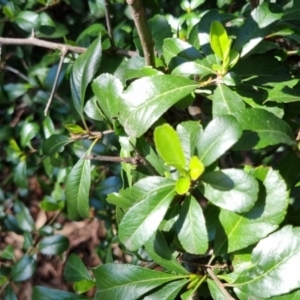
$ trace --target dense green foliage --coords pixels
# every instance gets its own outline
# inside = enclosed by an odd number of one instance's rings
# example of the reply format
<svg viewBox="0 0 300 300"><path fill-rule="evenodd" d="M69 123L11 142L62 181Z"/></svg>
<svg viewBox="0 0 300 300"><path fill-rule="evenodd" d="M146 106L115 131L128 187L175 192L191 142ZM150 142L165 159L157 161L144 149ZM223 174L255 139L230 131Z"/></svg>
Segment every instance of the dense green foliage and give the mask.
<svg viewBox="0 0 300 300"><path fill-rule="evenodd" d="M94 288L94 299L158 299L297 299L300 289L300 204L299 187L300 163L299 140L300 86L299 82L300 0L280 1L183 0L179 1L141 1L106 1L2 0L0 4L2 10L0 23L2 51L2 68L0 96L0 181L0 228L3 233L12 231L24 237L22 257L16 261L13 245L1 250L0 295L4 299L16 299L17 286L35 275L38 255L63 255L69 248L69 239L55 232L59 214L75 221L91 218L104 219L107 232L105 243L95 250L104 264L89 270L76 254L69 255L64 266L64 280L74 283L72 292L40 286L33 288L32 299L92 299L84 294ZM52 216L42 228L36 228L35 220L29 208L33 191L29 184L37 180L42 193L38 208ZM111 244L118 244L122 251L131 255L131 261L116 262ZM57 44L44 44L43 39ZM23 38L9 42L8 38ZM105 21L105 13L112 17Z"/></svg>

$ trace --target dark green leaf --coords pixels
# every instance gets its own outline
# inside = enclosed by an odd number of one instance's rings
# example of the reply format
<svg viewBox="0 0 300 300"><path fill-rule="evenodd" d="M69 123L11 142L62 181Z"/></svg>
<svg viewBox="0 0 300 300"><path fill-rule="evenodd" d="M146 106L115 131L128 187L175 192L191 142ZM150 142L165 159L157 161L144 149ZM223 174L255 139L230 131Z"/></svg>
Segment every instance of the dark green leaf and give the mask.
<svg viewBox="0 0 300 300"><path fill-rule="evenodd" d="M288 3L284 6L284 14L282 18L285 20L298 20L298 18L300 11L300 2L296 0L293 0L293 1L286 2Z"/></svg>
<svg viewBox="0 0 300 300"><path fill-rule="evenodd" d="M123 91L123 86L119 79L109 74L102 74L95 79L92 85L92 89L97 98L98 104L104 114L108 120L112 123L115 118L117 117L119 109L118 110L120 100L120 96Z"/></svg>
<svg viewBox="0 0 300 300"><path fill-rule="evenodd" d="M300 283L300 275L295 266L300 265L300 228L293 228L292 226L288 225L264 239L260 241L253 251L252 256L252 263L253 267L242 272L242 273L234 283L234 286L243 292L249 295L266 298L287 293L299 287ZM283 278L288 278L288 280L283 280Z"/></svg>
<svg viewBox="0 0 300 300"><path fill-rule="evenodd" d="M164 124L156 128L154 132L154 140L156 148L158 152L163 159L166 164L172 166L176 168L180 171L184 172L186 164L184 153L178 136L175 130L168 124Z"/></svg>
<svg viewBox="0 0 300 300"><path fill-rule="evenodd" d="M14 181L20 188L24 188L25 190L28 186L27 177L27 166L26 161L20 161L16 167L14 171Z"/></svg>
<svg viewBox="0 0 300 300"><path fill-rule="evenodd" d="M74 293L49 288L41 286L36 286L33 288L32 299L33 300L42 300L40 299L47 300L91 300L93 299L82 295L78 295Z"/></svg>
<svg viewBox="0 0 300 300"><path fill-rule="evenodd" d="M221 115L231 115L235 116L237 114L235 113L240 113L245 109L245 105L240 97L229 88L226 86L222 84L218 84L217 87L214 92L213 95L207 97L210 98L213 102L213 116L215 117Z"/></svg>
<svg viewBox="0 0 300 300"><path fill-rule="evenodd" d="M39 249L42 254L49 255L57 255L61 254L68 249L69 245L69 241L67 237L62 235L58 235L47 236L49 237L44 237L39 244Z"/></svg>
<svg viewBox="0 0 300 300"><path fill-rule="evenodd" d="M91 181L90 159L85 159L85 154L75 165L72 169L68 177L66 184L65 194L66 194L68 214L71 219L76 220L89 217L89 193Z"/></svg>
<svg viewBox="0 0 300 300"><path fill-rule="evenodd" d="M123 300L125 294L127 299L136 299L144 295L144 294L165 283L180 279L183 275L176 275L168 274L128 264L123 265L119 264L107 264L94 269L93 268L93 273L96 279L97 292L94 298L98 300L106 299Z"/></svg>
<svg viewBox="0 0 300 300"><path fill-rule="evenodd" d="M65 266L63 275L65 280L69 282L75 282L79 281L84 280L84 279L89 281L92 280L91 276L88 271L84 264L78 255L77 255L73 253L68 257L68 259Z"/></svg>
<svg viewBox="0 0 300 300"><path fill-rule="evenodd" d="M280 119L273 114L265 110L261 109L251 108L253 109L246 109L241 113L237 117L240 125L244 131L243 136L235 147L238 149L252 149L250 148L258 149L266 147L272 145L281 144L281 143L293 146L295 145L294 135L289 125L284 121Z"/></svg>
<svg viewBox="0 0 300 300"><path fill-rule="evenodd" d="M73 141L66 136L58 134L53 134L55 135L52 135L44 141L43 146L43 152L45 155L52 156L58 152L61 152L64 146Z"/></svg>
<svg viewBox="0 0 300 300"><path fill-rule="evenodd" d="M179 219L177 221L177 226L178 238L182 246L188 253L195 254L204 254L208 247L208 236L202 209L201 207L194 197L190 196L185 199L183 204L180 209Z"/></svg>
<svg viewBox="0 0 300 300"><path fill-rule="evenodd" d="M78 59L75 61L71 75L71 89L73 101L75 107L79 115L83 118L83 110L85 98L86 90L89 84L93 79L98 69L100 64L102 51L101 42L101 37L98 37L89 47L86 52L80 55Z"/></svg>
<svg viewBox="0 0 300 300"><path fill-rule="evenodd" d="M288 195L284 181L279 175L277 171L273 171L272 169L260 167L249 173L252 174L264 185L264 189L261 188L258 199L253 208L249 211L243 214L236 214L232 212L224 210L221 210L219 217L220 224L217 228L214 250L215 254L227 253L242 249L256 242L265 237L270 233L278 228L279 225L283 220L285 216L288 204ZM276 205L274 205L274 199L276 199Z"/></svg>
<svg viewBox="0 0 300 300"><path fill-rule="evenodd" d="M11 274L11 279L15 282L19 282L24 281L30 278L34 274L36 267L36 258L33 257L26 254L25 254L15 263L12 269Z"/></svg>
<svg viewBox="0 0 300 300"><path fill-rule="evenodd" d="M23 30L30 33L33 29L36 29L39 25L39 15L36 13L32 11L21 11L16 17L14 21L15 21L18 26Z"/></svg>
<svg viewBox="0 0 300 300"><path fill-rule="evenodd" d="M133 251L137 250L154 234L162 220L175 194L175 181L171 180L172 179L161 178L156 187L153 188L144 199L130 208L123 218L119 226L119 236L120 240L129 250Z"/></svg>
<svg viewBox="0 0 300 300"><path fill-rule="evenodd" d="M231 116L218 116L211 121L204 130L199 139L197 147L198 151L198 155L205 167L211 164L215 161L222 155L232 146L238 141L242 133L239 125L235 118Z"/></svg>
<svg viewBox="0 0 300 300"><path fill-rule="evenodd" d="M123 94L119 109L120 111L120 120L127 134L131 137L139 137L147 131L156 120L173 105L183 98L191 93L191 92L199 85L192 80L171 75L156 75L149 77L145 77L134 81Z"/></svg>
<svg viewBox="0 0 300 300"><path fill-rule="evenodd" d="M205 188L204 194L206 198L213 203L218 206L225 209L238 213L249 211L254 205L257 199L258 193L258 184L255 178L251 175L242 170L236 169L225 169L221 171L216 171L204 174L201 179L203 180Z"/></svg>
<svg viewBox="0 0 300 300"><path fill-rule="evenodd" d="M175 272L181 274L189 274L189 272L181 265L179 263L176 259L175 255L167 244L163 235L160 231L157 231L145 244L145 248L147 252L153 261L170 271Z"/></svg>
<svg viewBox="0 0 300 300"><path fill-rule="evenodd" d="M18 224L19 227L24 231L29 231L29 232L35 229L35 224L33 219L28 208L20 201L16 201L15 203L16 217Z"/></svg>

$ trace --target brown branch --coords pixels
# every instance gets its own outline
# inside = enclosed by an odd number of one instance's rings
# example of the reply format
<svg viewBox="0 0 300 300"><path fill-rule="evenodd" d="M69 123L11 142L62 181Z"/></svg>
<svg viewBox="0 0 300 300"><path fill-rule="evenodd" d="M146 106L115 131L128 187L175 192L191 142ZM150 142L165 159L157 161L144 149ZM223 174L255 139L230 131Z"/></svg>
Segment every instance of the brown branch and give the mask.
<svg viewBox="0 0 300 300"><path fill-rule="evenodd" d="M106 23L109 38L112 50L116 50L114 49L116 48L114 39L112 26L111 24L110 13L109 0L104 0L105 9Z"/></svg>
<svg viewBox="0 0 300 300"><path fill-rule="evenodd" d="M145 16L145 13L142 5L141 0L127 0L127 4L130 6L133 16L135 25L140 39L143 50L146 65L150 66L155 67L154 45L152 38L152 37L148 28Z"/></svg>
<svg viewBox="0 0 300 300"><path fill-rule="evenodd" d="M125 162L133 165L138 165L140 162L140 158L138 157L122 157L110 156L96 155L90 154L92 155L86 155L85 158L86 159L103 161L119 163Z"/></svg>

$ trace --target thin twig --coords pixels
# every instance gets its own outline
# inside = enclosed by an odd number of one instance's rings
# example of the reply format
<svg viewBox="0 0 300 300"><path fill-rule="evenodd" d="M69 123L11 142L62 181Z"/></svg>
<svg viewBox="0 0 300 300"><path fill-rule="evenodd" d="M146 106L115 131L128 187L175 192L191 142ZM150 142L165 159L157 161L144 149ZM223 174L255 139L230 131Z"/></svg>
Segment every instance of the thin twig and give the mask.
<svg viewBox="0 0 300 300"><path fill-rule="evenodd" d="M207 268L207 272L210 276L215 282L218 286L223 294L227 300L235 300L229 293L225 288L217 276L216 276L211 268Z"/></svg>
<svg viewBox="0 0 300 300"><path fill-rule="evenodd" d="M58 82L59 77L63 63L65 57L67 53L67 48L65 47L64 46L61 50L61 56L59 64L57 70L55 78L49 98L44 111L44 115L47 116L48 112L49 109L53 99L53 97L55 93Z"/></svg>
<svg viewBox="0 0 300 300"><path fill-rule="evenodd" d="M105 9L106 23L109 38L112 50L116 50L114 49L116 48L114 39L112 26L111 24L110 13L109 0L104 0Z"/></svg>
<svg viewBox="0 0 300 300"><path fill-rule="evenodd" d="M137 157L122 157L110 156L96 155L90 154L92 155L86 155L85 158L86 159L103 161L119 163L121 163L123 162L135 165L139 164L140 159Z"/></svg>
<svg viewBox="0 0 300 300"><path fill-rule="evenodd" d="M8 66L6 66L5 65L4 70L9 71L15 74L24 80L28 82L30 81L29 77L28 77L16 69L12 67Z"/></svg>
<svg viewBox="0 0 300 300"><path fill-rule="evenodd" d="M143 50L146 65L150 66L155 67L154 45L152 37L148 28L145 16L145 13L142 5L141 0L127 0L127 4L130 6L133 16L135 25L140 39Z"/></svg>

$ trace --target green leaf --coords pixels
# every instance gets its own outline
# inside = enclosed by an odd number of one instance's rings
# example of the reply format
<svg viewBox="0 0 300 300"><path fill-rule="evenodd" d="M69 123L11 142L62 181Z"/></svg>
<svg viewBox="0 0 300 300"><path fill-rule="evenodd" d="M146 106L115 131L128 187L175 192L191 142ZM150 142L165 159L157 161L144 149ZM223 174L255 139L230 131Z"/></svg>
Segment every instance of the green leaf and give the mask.
<svg viewBox="0 0 300 300"><path fill-rule="evenodd" d="M173 39L165 39L163 47L164 57L166 62L174 75L183 75L197 74L201 78L202 78L210 74L215 74L210 65L200 52L198 51L188 43L181 40L172 38Z"/></svg>
<svg viewBox="0 0 300 300"><path fill-rule="evenodd" d="M95 282L94 281L84 280L80 280L82 281L75 282L73 286L74 290L78 293L81 294L86 292L93 288L95 286Z"/></svg>
<svg viewBox="0 0 300 300"><path fill-rule="evenodd" d="M22 228L23 231L27 231L29 232L34 230L35 228L35 223L32 217L28 208L20 201L15 201L15 205L14 208L16 213L16 217L18 224L19 227Z"/></svg>
<svg viewBox="0 0 300 300"><path fill-rule="evenodd" d="M129 250L133 251L137 250L147 241L148 241L158 228L175 194L175 181L166 178L162 178L157 182L157 186L152 189L144 199L130 208L124 216L119 226L119 236L120 240Z"/></svg>
<svg viewBox="0 0 300 300"><path fill-rule="evenodd" d="M208 236L202 209L201 207L194 197L190 196L185 199L183 204L180 209L179 219L177 221L177 226L178 238L182 246L188 253L195 254L203 254L207 251L208 245Z"/></svg>
<svg viewBox="0 0 300 300"><path fill-rule="evenodd" d="M18 187L26 189L28 187L27 176L27 166L26 161L20 161L16 167L14 171L14 181L17 185Z"/></svg>
<svg viewBox="0 0 300 300"><path fill-rule="evenodd" d="M300 11L300 2L296 0L292 0L294 1L289 1L284 7L284 14L282 18L285 20L298 20L298 18Z"/></svg>
<svg viewBox="0 0 300 300"><path fill-rule="evenodd" d="M227 300L228 298L224 296L224 295L220 289L220 288L216 283L214 280L208 279L207 281L208 287L210 291L211 295L214 300Z"/></svg>
<svg viewBox="0 0 300 300"><path fill-rule="evenodd" d="M97 102L97 98L95 97L94 97L87 101L87 102L84 108L84 111L87 116L92 119L98 121L103 121L105 118L102 111L101 110L98 106Z"/></svg>
<svg viewBox="0 0 300 300"><path fill-rule="evenodd" d="M284 121L275 116L274 114L262 109L250 108L252 109L246 109L241 113L237 117L240 125L244 131L243 136L235 147L235 149L260 149L269 146L283 143L288 145L295 146L295 142L294 135L289 125Z"/></svg>
<svg viewBox="0 0 300 300"><path fill-rule="evenodd" d="M159 231L157 231L145 244L145 249L153 261L168 270L174 272L181 274L189 274L189 273L177 260L174 254L171 250L166 241L163 234Z"/></svg>
<svg viewBox="0 0 300 300"><path fill-rule="evenodd" d="M93 273L96 279L97 293L96 291L95 300L108 299L120 300L124 299L124 295L129 299L137 299L144 295L144 294L165 283L180 279L182 278L182 275L176 275L168 274L128 264L107 264L93 269Z"/></svg>
<svg viewBox="0 0 300 300"><path fill-rule="evenodd" d="M35 137L38 133L40 128L38 124L36 123L24 123L24 124L21 130L21 146L24 147L30 145L30 143L31 139Z"/></svg>
<svg viewBox="0 0 300 300"><path fill-rule="evenodd" d="M0 254L0 257L7 260L14 260L15 258L14 253L14 249L12 245L8 245L5 247L6 248L2 250Z"/></svg>
<svg viewBox="0 0 300 300"><path fill-rule="evenodd" d="M251 175L242 170L236 169L225 169L221 171L216 171L204 174L201 179L203 180L205 189L204 194L206 198L214 204L222 208L238 213L249 211L254 205L257 199L259 189L258 184L255 178Z"/></svg>
<svg viewBox="0 0 300 300"><path fill-rule="evenodd" d="M143 298L145 300L162 300L160 299L169 300L174 300L178 298L176 297L180 291L180 290L189 282L185 279L181 280L177 280L170 283L166 284L153 293Z"/></svg>
<svg viewBox="0 0 300 300"><path fill-rule="evenodd" d="M154 140L156 148L159 154L163 159L167 165L173 166L181 172L184 172L186 163L184 153L178 136L175 130L169 124L165 124L155 128L154 134Z"/></svg>
<svg viewBox="0 0 300 300"><path fill-rule="evenodd" d="M72 253L68 258L66 263L65 266L63 274L65 280L69 282L75 282L85 280L90 281L93 279L92 278L88 271L86 267L78 255Z"/></svg>
<svg viewBox="0 0 300 300"><path fill-rule="evenodd" d="M78 220L90 217L89 216L89 193L91 181L91 168L89 159L85 159L85 154L75 165L72 169L68 177L66 184L65 193L67 201L67 206L69 218L73 220Z"/></svg>
<svg viewBox="0 0 300 300"><path fill-rule="evenodd" d="M225 61L229 62L229 55L231 43L231 39L229 39L226 31L224 27L221 23L217 21L213 21L210 28L210 43L211 47L216 55L220 58L221 61L225 62Z"/></svg>
<svg viewBox="0 0 300 300"><path fill-rule="evenodd" d="M39 15L36 13L32 11L21 11L15 18L14 20L17 25L23 30L30 33L33 29L36 29L39 25Z"/></svg>
<svg viewBox="0 0 300 300"><path fill-rule="evenodd" d="M171 75L156 75L149 77L145 77L134 81L123 94L119 108L120 114L120 121L129 137L139 137L147 131L155 121L173 105L191 93L198 85L198 84L191 80L184 78Z"/></svg>
<svg viewBox="0 0 300 300"><path fill-rule="evenodd" d="M259 242L252 252L252 263L253 267L242 272L242 273L234 283L234 286L243 292L249 295L266 298L287 293L299 287L300 283L300 275L295 266L299 265L300 261L300 228L293 228L292 226L288 225ZM284 279L288 277L288 281Z"/></svg>
<svg viewBox="0 0 300 300"><path fill-rule="evenodd" d="M260 189L258 199L253 208L244 214L238 214L225 210L221 210L219 217L220 223L217 227L214 249L214 253L218 255L224 253L228 253L245 248L265 237L270 233L277 229L280 223L283 221L286 214L288 203L288 194L284 181L280 176L278 172L266 167L261 167L249 172L254 176L260 181L261 181L264 187ZM274 205L274 199L276 199L276 205Z"/></svg>
<svg viewBox="0 0 300 300"><path fill-rule="evenodd" d="M221 115L231 115L235 116L238 113L240 113L244 111L245 107L245 105L242 99L228 87L222 84L218 84L213 94L213 95L207 97L210 98L213 102L213 116L215 117Z"/></svg>
<svg viewBox="0 0 300 300"><path fill-rule="evenodd" d="M202 163L197 156L193 156L190 161L189 167L189 171L191 179L194 181L198 179L203 173L205 169L204 165Z"/></svg>
<svg viewBox="0 0 300 300"><path fill-rule="evenodd" d="M15 282L19 282L24 281L30 278L34 274L36 267L36 260L37 259L32 256L25 254L15 263L12 269L10 274L11 280Z"/></svg>
<svg viewBox="0 0 300 300"><path fill-rule="evenodd" d="M47 300L91 300L93 299L82 295L78 295L74 293L49 288L41 286L36 286L33 288L32 299L33 300L42 300L40 299Z"/></svg>
<svg viewBox="0 0 300 300"><path fill-rule="evenodd" d="M69 132L71 134L86 134L86 130L85 130L80 126L76 124L66 124L65 127Z"/></svg>
<svg viewBox="0 0 300 300"><path fill-rule="evenodd" d="M238 141L242 133L239 125L235 118L231 116L218 116L211 121L204 130L199 139L197 147L198 151L198 155L204 166L211 165L215 161L222 155L232 146Z"/></svg>
<svg viewBox="0 0 300 300"><path fill-rule="evenodd" d="M68 249L69 245L69 241L67 237L66 236L57 234L57 235L48 236L43 238L39 244L39 250L42 254L49 255L57 255L61 254Z"/></svg>
<svg viewBox="0 0 300 300"><path fill-rule="evenodd" d="M120 96L123 91L123 87L121 81L117 78L112 75L108 74L102 74L93 81L92 88L94 93L97 99L99 106L106 117L112 123L117 116L119 109L118 110L120 100Z"/></svg>
<svg viewBox="0 0 300 300"><path fill-rule="evenodd" d="M44 34L48 34L50 35L54 33L56 25L55 24L51 18L47 13L43 12L42 11L39 15L40 26L39 27L39 31Z"/></svg>
<svg viewBox="0 0 300 300"><path fill-rule="evenodd" d="M8 285L5 290L3 298L3 300L18 300L18 299L11 285Z"/></svg>
<svg viewBox="0 0 300 300"><path fill-rule="evenodd" d="M189 190L191 185L191 181L189 177L182 177L177 179L175 189L177 194L182 195L187 194Z"/></svg>
<svg viewBox="0 0 300 300"><path fill-rule="evenodd" d="M43 152L45 155L52 156L58 152L61 152L66 145L72 142L73 141L66 136L58 134L53 134L55 135L52 135L44 141L43 146Z"/></svg>
<svg viewBox="0 0 300 300"><path fill-rule="evenodd" d="M246 19L245 23L241 26L237 35L235 42L233 46L236 51L241 52L241 57L245 56L246 54L262 41L267 34L271 33L272 28L269 25L279 20L282 16L282 12L278 12L278 6L273 4L269 4L265 2L254 9L251 13L251 17ZM271 11L269 7L273 8L271 13Z"/></svg>
<svg viewBox="0 0 300 300"><path fill-rule="evenodd" d="M189 162L191 158L194 154L196 149L198 140L202 131L202 127L199 123L198 121L187 121L181 123L176 127L176 131L178 135L184 154L186 162L186 169L188 166Z"/></svg>
<svg viewBox="0 0 300 300"><path fill-rule="evenodd" d="M86 92L86 90L89 84L93 79L98 69L100 64L102 51L101 42L101 37L98 37L89 47L86 52L80 55L73 65L73 69L71 75L71 90L74 106L79 114L83 119L83 110Z"/></svg>

